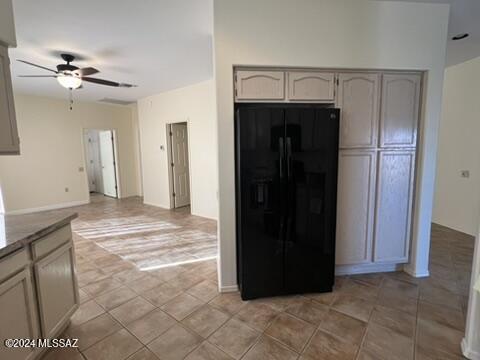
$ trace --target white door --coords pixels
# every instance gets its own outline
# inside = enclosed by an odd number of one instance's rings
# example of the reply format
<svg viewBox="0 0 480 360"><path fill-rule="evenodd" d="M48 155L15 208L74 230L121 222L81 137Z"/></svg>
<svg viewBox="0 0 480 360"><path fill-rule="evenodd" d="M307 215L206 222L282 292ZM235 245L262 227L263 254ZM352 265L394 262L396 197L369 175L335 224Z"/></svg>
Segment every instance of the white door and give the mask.
<svg viewBox="0 0 480 360"><path fill-rule="evenodd" d="M190 204L189 175L188 148L188 143L187 126L185 123L171 124L171 146L172 164L173 186L174 208L185 206Z"/></svg>
<svg viewBox="0 0 480 360"><path fill-rule="evenodd" d="M113 135L112 131L99 131L99 135L100 155L102 170L103 186L103 191L105 195L113 197L117 197L117 186L116 182L115 161L114 150Z"/></svg>

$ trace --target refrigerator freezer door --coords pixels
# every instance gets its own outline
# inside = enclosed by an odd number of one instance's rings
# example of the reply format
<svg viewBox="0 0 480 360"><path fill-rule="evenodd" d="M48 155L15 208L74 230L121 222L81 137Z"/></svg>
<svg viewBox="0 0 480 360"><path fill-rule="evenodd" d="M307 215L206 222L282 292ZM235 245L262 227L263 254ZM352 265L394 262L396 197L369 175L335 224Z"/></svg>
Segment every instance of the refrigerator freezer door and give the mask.
<svg viewBox="0 0 480 360"><path fill-rule="evenodd" d="M333 109L304 107L306 108L289 108L285 110L286 128L286 154L288 186L288 212L286 224L285 259L284 267L285 279L285 293L297 293L331 291L334 279L336 204L339 122L339 109Z"/></svg>
<svg viewBox="0 0 480 360"><path fill-rule="evenodd" d="M285 192L285 134L284 113L283 109L278 108L242 106L236 110L236 164L237 258L238 280L243 300L259 297L277 295L281 293L284 285L283 260L283 238L286 216L286 199L282 196Z"/></svg>

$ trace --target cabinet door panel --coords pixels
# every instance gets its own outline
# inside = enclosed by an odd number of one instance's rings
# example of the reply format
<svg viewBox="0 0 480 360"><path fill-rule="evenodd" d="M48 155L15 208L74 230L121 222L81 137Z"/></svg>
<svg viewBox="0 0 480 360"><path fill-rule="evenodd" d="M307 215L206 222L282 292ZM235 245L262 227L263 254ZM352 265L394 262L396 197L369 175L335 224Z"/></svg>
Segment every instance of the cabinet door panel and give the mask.
<svg viewBox="0 0 480 360"><path fill-rule="evenodd" d="M383 74L381 117L380 147L415 147L418 123L420 92L421 75L403 74Z"/></svg>
<svg viewBox="0 0 480 360"><path fill-rule="evenodd" d="M380 74L343 73L338 76L339 81L337 105L341 110L340 133L340 147L345 148L375 148L377 145L379 98L380 94L379 87Z"/></svg>
<svg viewBox="0 0 480 360"><path fill-rule="evenodd" d="M36 339L39 337L36 305L33 296L30 270L26 269L16 275L0 284L0 340L12 338L27 339ZM0 359L19 360L32 359L36 356L37 352L35 348L7 348L2 344L0 347Z"/></svg>
<svg viewBox="0 0 480 360"><path fill-rule="evenodd" d="M374 210L375 180L376 176L376 151L341 150L339 156L337 211L336 265L348 265L372 262L372 241Z"/></svg>
<svg viewBox="0 0 480 360"><path fill-rule="evenodd" d="M39 303L41 326L43 337L51 337L55 336L58 330L64 325L67 318L69 318L78 307L79 301L74 268L74 255L71 241L35 264L35 270Z"/></svg>
<svg viewBox="0 0 480 360"><path fill-rule="evenodd" d="M411 230L411 218L414 177L415 155L415 151L381 151L379 154L378 177L376 208L375 235L374 233L375 244L375 261L408 262L408 257Z"/></svg>
<svg viewBox="0 0 480 360"><path fill-rule="evenodd" d="M235 100L281 100L285 98L285 91L284 72L280 71L236 71L236 91Z"/></svg>
<svg viewBox="0 0 480 360"><path fill-rule="evenodd" d="M15 154L19 153L19 143L14 105L12 85L11 83L10 64L7 48L0 45L0 153L9 154Z"/></svg>
<svg viewBox="0 0 480 360"><path fill-rule="evenodd" d="M312 72L288 72L288 94L289 100L300 101L334 101L334 73Z"/></svg>

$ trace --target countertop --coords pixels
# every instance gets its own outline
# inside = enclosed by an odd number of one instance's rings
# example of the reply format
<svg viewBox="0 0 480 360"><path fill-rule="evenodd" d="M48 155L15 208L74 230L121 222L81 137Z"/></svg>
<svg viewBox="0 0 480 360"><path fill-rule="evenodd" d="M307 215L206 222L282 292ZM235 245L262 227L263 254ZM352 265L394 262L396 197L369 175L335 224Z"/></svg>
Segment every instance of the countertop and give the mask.
<svg viewBox="0 0 480 360"><path fill-rule="evenodd" d="M56 230L68 224L79 215L75 212L63 210L57 210L21 215L0 215L0 258L7 255Z"/></svg>

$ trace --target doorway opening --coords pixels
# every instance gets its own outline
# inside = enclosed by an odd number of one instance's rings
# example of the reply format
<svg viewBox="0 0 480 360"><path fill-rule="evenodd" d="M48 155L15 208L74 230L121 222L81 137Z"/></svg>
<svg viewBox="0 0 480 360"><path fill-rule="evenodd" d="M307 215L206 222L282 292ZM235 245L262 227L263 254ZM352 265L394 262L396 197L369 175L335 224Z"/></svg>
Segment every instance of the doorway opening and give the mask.
<svg viewBox="0 0 480 360"><path fill-rule="evenodd" d="M190 212L191 199L190 196L190 179L189 158L188 135L188 127L187 122L182 122L178 123L167 124L167 145L169 177L170 203L170 208L175 209L180 208L184 211Z"/></svg>
<svg viewBox="0 0 480 360"><path fill-rule="evenodd" d="M102 194L114 198L119 198L118 173L116 155L116 135L115 130L84 129L84 141L86 161L86 168L89 192L91 194Z"/></svg>

